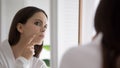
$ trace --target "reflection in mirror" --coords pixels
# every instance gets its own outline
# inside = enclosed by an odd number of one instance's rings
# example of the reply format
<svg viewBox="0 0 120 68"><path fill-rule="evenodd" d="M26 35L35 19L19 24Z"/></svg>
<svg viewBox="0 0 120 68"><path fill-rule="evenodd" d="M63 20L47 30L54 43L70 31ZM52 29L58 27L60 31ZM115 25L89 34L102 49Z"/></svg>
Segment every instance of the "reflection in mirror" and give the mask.
<svg viewBox="0 0 120 68"><path fill-rule="evenodd" d="M0 6L1 4L0 9L0 27L1 27L0 31L1 35L0 33L0 38L2 42L9 37L8 36L8 35L11 23L14 16L18 10L24 7L29 6L34 6L42 9L45 10L45 11L48 16L48 19L47 26L48 24L45 37L44 42L44 44L42 52L40 56L40 60L41 58L46 63L49 68L50 66L50 28L49 30L50 26L49 24L50 14L50 1L48 0L0 0Z"/></svg>
<svg viewBox="0 0 120 68"><path fill-rule="evenodd" d="M40 57L42 59L46 62L46 64L52 68L58 68L59 66L60 61L62 56L66 50L73 46L78 46L75 44L78 44L78 6L79 0L1 0L1 7L0 5L1 13L1 21L0 25L1 29L1 41L7 39L10 26L12 20L16 12L20 9L26 6L35 6L42 9L47 13L48 17L48 25L45 38L44 40L44 44L42 53ZM51 67L50 65L50 61L48 60L51 60ZM50 51L51 51L51 55L50 56ZM51 50L50 49L51 47Z"/></svg>

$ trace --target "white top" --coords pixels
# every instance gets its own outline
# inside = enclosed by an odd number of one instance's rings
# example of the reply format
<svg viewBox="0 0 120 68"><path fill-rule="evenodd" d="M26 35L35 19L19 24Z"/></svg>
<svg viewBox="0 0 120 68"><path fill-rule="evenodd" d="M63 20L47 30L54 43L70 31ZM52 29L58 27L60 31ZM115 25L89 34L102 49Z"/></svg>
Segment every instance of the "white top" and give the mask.
<svg viewBox="0 0 120 68"><path fill-rule="evenodd" d="M68 50L63 56L61 61L60 68L102 68L102 53L101 49L102 51L101 46L101 42L102 34L100 33L92 42L86 45L77 47L74 47Z"/></svg>
<svg viewBox="0 0 120 68"><path fill-rule="evenodd" d="M20 57L16 59L15 58L13 54L12 50L7 40L3 42L1 46L0 44L0 68L47 68L44 62L38 58L34 57L32 59L28 60L23 57Z"/></svg>

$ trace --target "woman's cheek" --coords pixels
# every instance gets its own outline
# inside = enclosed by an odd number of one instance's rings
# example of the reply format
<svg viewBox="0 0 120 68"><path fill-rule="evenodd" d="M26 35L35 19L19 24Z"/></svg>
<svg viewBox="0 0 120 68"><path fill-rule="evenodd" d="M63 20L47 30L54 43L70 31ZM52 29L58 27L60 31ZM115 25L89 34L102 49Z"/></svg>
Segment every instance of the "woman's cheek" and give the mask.
<svg viewBox="0 0 120 68"><path fill-rule="evenodd" d="M33 32L37 33L40 32L40 28L36 27L34 27L33 30Z"/></svg>

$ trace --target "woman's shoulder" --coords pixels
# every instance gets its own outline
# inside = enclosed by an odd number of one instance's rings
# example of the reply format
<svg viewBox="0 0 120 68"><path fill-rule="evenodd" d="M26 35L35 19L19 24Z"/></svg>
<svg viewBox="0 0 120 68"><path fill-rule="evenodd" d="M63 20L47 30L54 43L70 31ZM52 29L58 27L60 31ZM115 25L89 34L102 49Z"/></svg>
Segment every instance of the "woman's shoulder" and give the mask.
<svg viewBox="0 0 120 68"><path fill-rule="evenodd" d="M78 68L82 67L80 68L100 68L101 64L100 65L101 61L101 52L100 48L93 47L95 46L93 45L89 44L85 46L73 47L66 51L66 52L63 56L62 60L61 61L61 68L74 68L74 67Z"/></svg>
<svg viewBox="0 0 120 68"><path fill-rule="evenodd" d="M101 64L100 64L102 59L101 50L102 50L101 47L101 38L97 37L99 38L97 38L91 42L87 44L78 46L77 47L73 47L66 51L63 56L61 63L61 68L74 68L74 67L78 68L82 67L80 68L100 68Z"/></svg>
<svg viewBox="0 0 120 68"><path fill-rule="evenodd" d="M84 60L84 58L89 58L87 59L95 57L97 58L96 59L101 57L101 52L102 48L101 50L101 44L97 42L96 44L96 41L93 41L89 43L84 45L80 45L76 47L72 47L68 50L66 51L63 57L70 57L66 59L68 59L71 58L69 59L73 58L77 60L79 57L80 60ZM69 56L74 56L72 57ZM94 59L95 59L95 58L94 58Z"/></svg>
<svg viewBox="0 0 120 68"><path fill-rule="evenodd" d="M99 45L95 45L92 43L88 43L90 44L82 45L81 45L77 47L72 47L66 51L67 52L63 55L76 55L80 56L89 55L89 52L92 56L92 54L96 55L94 54L100 53L101 49L101 46Z"/></svg>
<svg viewBox="0 0 120 68"><path fill-rule="evenodd" d="M0 54L4 54L2 53L6 51L3 50L6 50L6 45L7 47L8 40L3 40L5 41L1 42L0 47Z"/></svg>

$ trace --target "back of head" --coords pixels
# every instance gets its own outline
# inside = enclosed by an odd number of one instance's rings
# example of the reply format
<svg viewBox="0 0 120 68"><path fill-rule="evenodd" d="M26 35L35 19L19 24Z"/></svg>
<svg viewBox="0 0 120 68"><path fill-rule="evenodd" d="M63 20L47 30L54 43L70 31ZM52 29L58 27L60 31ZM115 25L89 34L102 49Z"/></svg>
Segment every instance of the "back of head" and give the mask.
<svg viewBox="0 0 120 68"><path fill-rule="evenodd" d="M120 0L101 0L96 12L95 18L95 22L94 26L95 24L95 29L97 33L102 32L103 34L102 44L103 50L103 68L117 68L116 65L118 61L117 60L120 54L120 18L119 20L120 16Z"/></svg>

